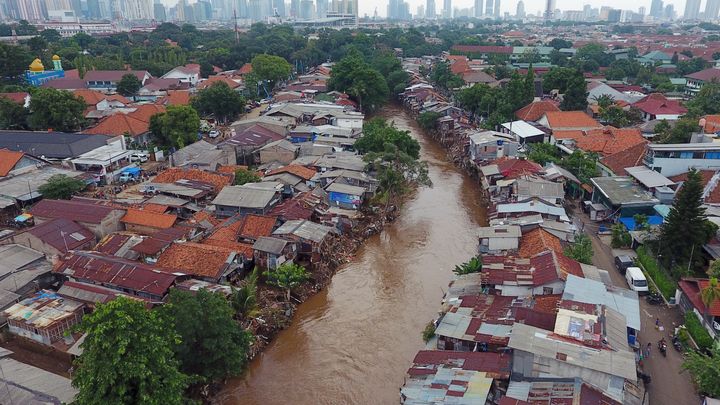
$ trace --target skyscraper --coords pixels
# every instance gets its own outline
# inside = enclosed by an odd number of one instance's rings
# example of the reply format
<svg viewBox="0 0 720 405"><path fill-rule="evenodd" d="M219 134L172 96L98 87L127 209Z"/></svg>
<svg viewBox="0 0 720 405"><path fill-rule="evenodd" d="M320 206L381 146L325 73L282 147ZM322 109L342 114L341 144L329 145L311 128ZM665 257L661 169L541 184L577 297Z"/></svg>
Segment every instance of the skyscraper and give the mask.
<svg viewBox="0 0 720 405"><path fill-rule="evenodd" d="M436 12L435 0L427 0L426 3L426 15L425 13L426 18L430 19L434 19L435 18L437 13Z"/></svg>
<svg viewBox="0 0 720 405"><path fill-rule="evenodd" d="M652 0L650 11L649 15L654 18L658 20L662 18L663 14L663 0Z"/></svg>
<svg viewBox="0 0 720 405"><path fill-rule="evenodd" d="M674 6L673 4L669 4L665 6L664 17L665 19L670 20L674 20L675 18L675 13Z"/></svg>
<svg viewBox="0 0 720 405"><path fill-rule="evenodd" d="M500 16L500 11L501 7L500 4L501 0L495 0L494 10L494 14L495 18L499 18Z"/></svg>
<svg viewBox="0 0 720 405"><path fill-rule="evenodd" d="M443 18L449 19L452 18L452 1L450 0L444 0L443 5Z"/></svg>
<svg viewBox="0 0 720 405"><path fill-rule="evenodd" d="M553 19L554 15L554 11L556 7L556 0L546 0L545 10L544 13L544 19L549 20Z"/></svg>
<svg viewBox="0 0 720 405"><path fill-rule="evenodd" d="M474 16L477 17L481 17L483 13L483 0L475 0L474 3Z"/></svg>
<svg viewBox="0 0 720 405"><path fill-rule="evenodd" d="M493 0L488 0L486 1L485 14L487 16L493 16L493 7L494 5Z"/></svg>
<svg viewBox="0 0 720 405"><path fill-rule="evenodd" d="M88 19L93 20L97 20L101 18L100 6L98 0L87 0L87 15Z"/></svg>
<svg viewBox="0 0 720 405"><path fill-rule="evenodd" d="M313 18L314 11L313 7L314 7L313 1L311 0L301 0L300 3L300 14L299 19L304 20L308 20Z"/></svg>
<svg viewBox="0 0 720 405"><path fill-rule="evenodd" d="M701 0L687 0L684 12L683 19L688 20L694 20L698 18L699 14Z"/></svg>
<svg viewBox="0 0 720 405"><path fill-rule="evenodd" d="M154 16L154 20L162 22L167 21L166 11L165 7L162 3L158 2L155 2L153 6Z"/></svg>
<svg viewBox="0 0 720 405"><path fill-rule="evenodd" d="M323 18L327 17L328 5L328 0L317 0L316 3L316 10L317 18ZM284 2L284 0L278 0L276 1Z"/></svg>
<svg viewBox="0 0 720 405"><path fill-rule="evenodd" d="M707 0L705 10L705 19L708 20L713 20L717 19L719 11L720 11L720 0Z"/></svg>
<svg viewBox="0 0 720 405"><path fill-rule="evenodd" d="M519 18L523 18L525 17L525 13L524 2L521 0L519 1L518 2L516 8L516 17Z"/></svg>

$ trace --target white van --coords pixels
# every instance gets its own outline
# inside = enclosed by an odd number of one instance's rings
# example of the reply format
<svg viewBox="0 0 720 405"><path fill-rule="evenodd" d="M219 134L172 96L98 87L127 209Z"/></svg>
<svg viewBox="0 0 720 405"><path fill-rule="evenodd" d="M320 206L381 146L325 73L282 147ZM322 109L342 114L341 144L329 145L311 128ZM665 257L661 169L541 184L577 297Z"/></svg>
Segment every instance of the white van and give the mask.
<svg viewBox="0 0 720 405"><path fill-rule="evenodd" d="M641 269L637 267L628 267L626 270L626 280L628 284L630 289L635 291L639 294L646 294L649 292L648 283L646 278Z"/></svg>

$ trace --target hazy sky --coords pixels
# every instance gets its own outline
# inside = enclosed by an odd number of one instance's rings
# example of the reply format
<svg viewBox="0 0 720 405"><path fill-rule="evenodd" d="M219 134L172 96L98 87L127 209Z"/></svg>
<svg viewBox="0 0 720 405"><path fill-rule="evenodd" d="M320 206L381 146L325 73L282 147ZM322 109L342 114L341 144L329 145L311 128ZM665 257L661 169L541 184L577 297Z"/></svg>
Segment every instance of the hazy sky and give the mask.
<svg viewBox="0 0 720 405"><path fill-rule="evenodd" d="M639 7L644 6L647 14L649 12L651 0L588 0L584 1L580 0L556 0L557 7L562 10L581 10L584 4L589 4L594 7L607 6L615 8L637 11ZM372 16L376 8L380 16L385 16L388 0L359 0L359 16L367 15ZM539 11L543 10L545 6L545 0L524 0L526 13L535 14ZM515 13L518 0L501 0L501 16L504 12L508 12L512 15L516 14ZM682 15L686 0L677 0L671 1L665 0L663 4L674 4L676 13ZM474 6L474 0L452 0L453 8L465 8ZM410 4L410 10L412 14L416 14L417 6L426 3L426 0L408 0ZM443 0L435 0L436 6L438 13L442 10L443 4ZM176 4L178 0L162 0L168 7ZM701 11L704 10L706 0L702 0ZM192 3L195 1L191 0L188 3Z"/></svg>

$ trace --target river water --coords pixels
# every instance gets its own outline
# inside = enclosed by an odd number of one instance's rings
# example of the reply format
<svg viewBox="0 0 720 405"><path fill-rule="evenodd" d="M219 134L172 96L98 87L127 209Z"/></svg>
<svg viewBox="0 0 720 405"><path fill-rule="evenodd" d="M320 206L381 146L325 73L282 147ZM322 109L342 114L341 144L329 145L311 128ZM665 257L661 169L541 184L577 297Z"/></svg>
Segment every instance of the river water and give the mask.
<svg viewBox="0 0 720 405"><path fill-rule="evenodd" d="M463 174L445 159L445 151L430 138L420 133L414 121L398 106L389 106L381 115L394 122L398 128L409 130L421 145L421 158L428 162L433 187L420 189L404 206L398 219L381 233L367 240L350 263L340 269L327 288L300 305L291 327L281 332L262 354L255 358L244 375L229 382L215 401L219 404L309 404L399 404L399 388L403 384L405 373L417 351L425 347L420 334L428 321L436 317L443 293L451 279L453 265L468 260L477 250L476 229L486 223L485 209L481 202L479 185Z"/></svg>

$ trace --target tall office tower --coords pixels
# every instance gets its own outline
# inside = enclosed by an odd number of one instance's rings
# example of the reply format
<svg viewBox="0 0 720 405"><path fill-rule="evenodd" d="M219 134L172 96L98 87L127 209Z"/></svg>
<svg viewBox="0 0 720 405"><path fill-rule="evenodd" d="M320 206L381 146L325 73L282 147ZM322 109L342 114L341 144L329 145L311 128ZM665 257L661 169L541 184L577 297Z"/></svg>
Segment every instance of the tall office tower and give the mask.
<svg viewBox="0 0 720 405"><path fill-rule="evenodd" d="M7 13L9 18L16 20L39 21L45 19L45 14L46 12L45 3L40 0L8 0L7 5ZM45 12L42 10L45 8Z"/></svg>
<svg viewBox="0 0 720 405"><path fill-rule="evenodd" d="M282 18L286 16L285 4L284 0L273 0L272 3L272 8L273 8L272 12L274 16L276 15ZM320 6L323 1L326 6L327 4L327 0L317 0L318 2L318 10Z"/></svg>
<svg viewBox="0 0 720 405"><path fill-rule="evenodd" d="M707 0L705 10L705 20L715 20L718 18L718 14L720 10L720 0Z"/></svg>
<svg viewBox="0 0 720 405"><path fill-rule="evenodd" d="M231 18L235 18L235 14L238 18L247 18L248 16L248 7L247 0L237 0L235 7L233 11L233 16L232 14Z"/></svg>
<svg viewBox="0 0 720 405"><path fill-rule="evenodd" d="M642 6L638 8L638 12L637 14L642 17L644 17L646 13L646 8L643 6Z"/></svg>
<svg viewBox="0 0 720 405"><path fill-rule="evenodd" d="M125 8L122 14L124 19L131 20L149 20L153 19L154 15L152 3L152 0L125 0L124 4L123 4Z"/></svg>
<svg viewBox="0 0 720 405"><path fill-rule="evenodd" d="M178 21L186 21L186 11L187 1L185 0L178 0L178 2L176 6L175 19Z"/></svg>
<svg viewBox="0 0 720 405"><path fill-rule="evenodd" d="M683 19L688 20L695 20L698 18L699 14L701 0L687 0L686 3L684 12Z"/></svg>
<svg viewBox="0 0 720 405"><path fill-rule="evenodd" d="M304 20L309 20L313 18L313 7L314 5L312 0L301 0L300 3L300 14L299 19Z"/></svg>
<svg viewBox="0 0 720 405"><path fill-rule="evenodd" d="M387 18L392 20L393 19L397 19L399 18L399 14L400 4L401 0L389 0L387 8Z"/></svg>
<svg viewBox="0 0 720 405"><path fill-rule="evenodd" d="M664 14L664 18L667 20L674 20L676 16L676 15L673 4L669 4L665 6Z"/></svg>
<svg viewBox="0 0 720 405"><path fill-rule="evenodd" d="M652 0L650 11L649 15L655 19L658 20L662 18L663 14L663 0Z"/></svg>
<svg viewBox="0 0 720 405"><path fill-rule="evenodd" d="M261 14L261 9L260 0L248 0L247 5L247 18L253 21L258 21L262 18L260 12Z"/></svg>
<svg viewBox="0 0 720 405"><path fill-rule="evenodd" d="M299 0L290 0L290 5L289 16L297 18L299 14L299 10L300 4Z"/></svg>
<svg viewBox="0 0 720 405"><path fill-rule="evenodd" d="M544 15L545 20L552 20L554 16L554 11L556 7L556 0L546 0Z"/></svg>
<svg viewBox="0 0 720 405"><path fill-rule="evenodd" d="M494 11L494 16L496 19L500 17L500 12L501 6L500 4L501 0L495 0Z"/></svg>
<svg viewBox="0 0 720 405"><path fill-rule="evenodd" d="M165 7L163 4L158 2L153 5L154 7L154 18L156 21L163 22L167 21L167 15Z"/></svg>
<svg viewBox="0 0 720 405"><path fill-rule="evenodd" d="M448 19L452 18L452 0L444 0L443 3L443 18Z"/></svg>
<svg viewBox="0 0 720 405"><path fill-rule="evenodd" d="M434 19L436 16L436 9L435 0L427 0L426 3L426 11L425 15L427 19Z"/></svg>
<svg viewBox="0 0 720 405"><path fill-rule="evenodd" d="M328 0L317 0L316 3L316 10L317 18L323 18L327 17L327 15L329 4Z"/></svg>
<svg viewBox="0 0 720 405"><path fill-rule="evenodd" d="M524 2L521 0L519 1L518 2L516 8L516 17L519 18L524 18L526 15L525 11Z"/></svg>
<svg viewBox="0 0 720 405"><path fill-rule="evenodd" d="M475 0L474 3L474 16L477 17L481 17L483 14L483 0Z"/></svg>
<svg viewBox="0 0 720 405"><path fill-rule="evenodd" d="M424 5L420 4L422 5L418 5L416 10L416 14L415 18L418 19L426 18L425 17L425 9Z"/></svg>
<svg viewBox="0 0 720 405"><path fill-rule="evenodd" d="M79 18L85 17L85 16L82 10L82 5L81 0L71 0L71 7L76 17Z"/></svg>
<svg viewBox="0 0 720 405"><path fill-rule="evenodd" d="M494 4L493 0L487 0L486 2L485 11L485 15L490 17L493 16L493 8Z"/></svg>
<svg viewBox="0 0 720 405"><path fill-rule="evenodd" d="M583 20L585 21L589 21L592 13L592 8L590 5L586 4L583 7Z"/></svg>
<svg viewBox="0 0 720 405"><path fill-rule="evenodd" d="M101 18L100 7L99 0L87 0L87 18L91 20L97 20Z"/></svg>

